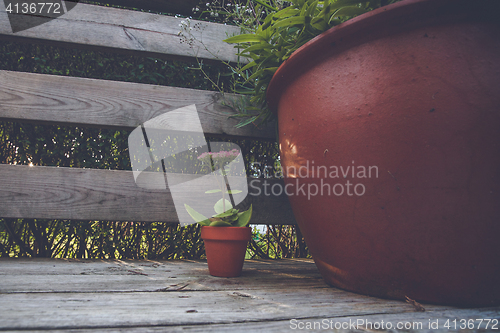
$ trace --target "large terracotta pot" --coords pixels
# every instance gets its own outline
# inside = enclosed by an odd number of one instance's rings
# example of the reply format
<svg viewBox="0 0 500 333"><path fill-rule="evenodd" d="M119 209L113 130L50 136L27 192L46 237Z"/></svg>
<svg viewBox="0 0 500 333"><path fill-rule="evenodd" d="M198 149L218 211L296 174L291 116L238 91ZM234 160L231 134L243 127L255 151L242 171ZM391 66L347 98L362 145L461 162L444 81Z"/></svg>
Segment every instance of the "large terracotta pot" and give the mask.
<svg viewBox="0 0 500 333"><path fill-rule="evenodd" d="M218 227L202 226L201 231L201 236L204 241L207 260L210 275L218 277L236 277L241 275L248 243L251 238L252 233L250 227Z"/></svg>
<svg viewBox="0 0 500 333"><path fill-rule="evenodd" d="M281 159L288 193L296 219L319 269L327 283L345 289L375 296L402 299L406 296L422 302L475 306L500 304L500 23L498 19L500 1L408 0L367 13L326 32L301 48L278 69L268 90L268 102L278 112Z"/></svg>

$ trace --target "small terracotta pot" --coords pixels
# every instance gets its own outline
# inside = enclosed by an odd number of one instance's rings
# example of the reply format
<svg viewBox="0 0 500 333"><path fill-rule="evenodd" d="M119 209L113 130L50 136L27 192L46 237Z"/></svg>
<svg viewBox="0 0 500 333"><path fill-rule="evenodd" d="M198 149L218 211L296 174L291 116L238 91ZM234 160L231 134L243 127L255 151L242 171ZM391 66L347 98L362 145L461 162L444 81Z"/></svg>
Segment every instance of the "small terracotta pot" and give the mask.
<svg viewBox="0 0 500 333"><path fill-rule="evenodd" d="M201 232L201 236L204 241L207 259L210 275L220 277L236 277L241 275L248 242L251 238L252 233L250 227L216 227L202 226Z"/></svg>
<svg viewBox="0 0 500 333"><path fill-rule="evenodd" d="M276 72L267 92L269 106L278 113L281 163L284 169L286 188L297 221L317 265L326 282L338 287L374 296L403 299L407 296L421 302L440 303L464 306L488 306L500 304L500 141L500 1L428 0L405 0L357 17L324 33L297 50Z"/></svg>

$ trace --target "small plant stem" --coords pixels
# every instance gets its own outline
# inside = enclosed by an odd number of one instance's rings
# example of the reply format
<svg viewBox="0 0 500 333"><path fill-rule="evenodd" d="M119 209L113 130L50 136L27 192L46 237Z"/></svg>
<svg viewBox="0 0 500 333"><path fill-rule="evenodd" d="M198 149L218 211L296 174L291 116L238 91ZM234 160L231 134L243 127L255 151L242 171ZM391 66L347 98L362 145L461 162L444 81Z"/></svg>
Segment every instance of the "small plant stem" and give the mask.
<svg viewBox="0 0 500 333"><path fill-rule="evenodd" d="M225 191L227 188L227 184L225 180L225 174L223 172L223 167L222 169L221 167L220 172L222 176L222 198L223 208L223 212L226 212L225 205Z"/></svg>

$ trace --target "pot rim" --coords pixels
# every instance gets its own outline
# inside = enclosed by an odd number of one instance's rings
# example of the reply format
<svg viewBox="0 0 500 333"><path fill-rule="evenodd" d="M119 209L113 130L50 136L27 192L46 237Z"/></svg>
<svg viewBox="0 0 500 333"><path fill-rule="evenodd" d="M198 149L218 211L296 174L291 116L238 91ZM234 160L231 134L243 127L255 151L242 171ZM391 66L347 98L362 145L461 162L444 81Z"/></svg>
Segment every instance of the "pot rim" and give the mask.
<svg viewBox="0 0 500 333"><path fill-rule="evenodd" d="M204 240L235 240L248 241L252 234L252 228L248 226L242 227L223 227L218 226L214 227L206 226L202 226L201 231L201 238Z"/></svg>
<svg viewBox="0 0 500 333"><path fill-rule="evenodd" d="M339 54L352 47L387 36L395 34L425 25L438 25L460 21L490 21L495 22L499 19L494 17L500 9L500 0L477 0L472 3L468 0L404 0L374 10L358 16L330 29L315 37L295 51L277 70L270 81L266 94L269 109L276 114L281 95L290 83L313 66L318 64L329 56Z"/></svg>
<svg viewBox="0 0 500 333"><path fill-rule="evenodd" d="M205 228L249 228L251 227L247 225L245 226L205 226L203 225L200 227Z"/></svg>

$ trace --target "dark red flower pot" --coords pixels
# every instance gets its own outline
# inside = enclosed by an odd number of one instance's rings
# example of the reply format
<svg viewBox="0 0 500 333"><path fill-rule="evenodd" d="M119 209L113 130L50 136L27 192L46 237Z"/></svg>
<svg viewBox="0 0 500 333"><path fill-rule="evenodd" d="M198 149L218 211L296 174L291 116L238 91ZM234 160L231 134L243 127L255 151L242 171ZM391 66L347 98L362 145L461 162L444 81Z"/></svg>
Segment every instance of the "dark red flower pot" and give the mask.
<svg viewBox="0 0 500 333"><path fill-rule="evenodd" d="M315 261L326 282L334 286L374 296L402 299L407 296L418 301L466 306L484 306L500 304L500 61L500 1L424 0L407 0L365 14L329 30L301 48L278 69L268 89L268 102L278 113L281 159L293 211Z"/></svg>
<svg viewBox="0 0 500 333"><path fill-rule="evenodd" d="M220 277L236 277L241 275L245 257L248 242L251 238L252 234L250 227L216 227L202 226L201 231L201 236L204 241L207 260L210 275Z"/></svg>

